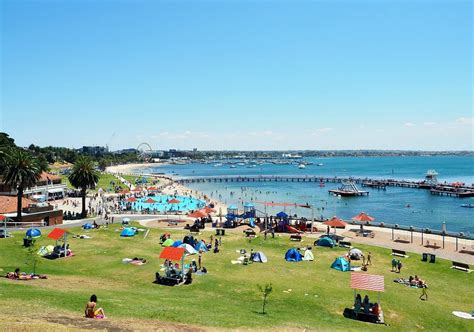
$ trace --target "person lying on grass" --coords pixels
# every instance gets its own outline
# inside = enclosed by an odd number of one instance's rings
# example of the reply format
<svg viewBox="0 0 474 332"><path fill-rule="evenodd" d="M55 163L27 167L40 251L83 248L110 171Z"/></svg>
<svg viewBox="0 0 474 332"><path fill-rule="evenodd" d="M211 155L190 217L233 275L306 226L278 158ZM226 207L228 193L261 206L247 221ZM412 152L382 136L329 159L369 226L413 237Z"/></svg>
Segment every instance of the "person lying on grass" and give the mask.
<svg viewBox="0 0 474 332"><path fill-rule="evenodd" d="M101 308L97 308L97 297L94 293L90 298L90 300L87 304L85 310L85 317L88 318L93 318L102 319L106 318L104 310Z"/></svg>
<svg viewBox="0 0 474 332"><path fill-rule="evenodd" d="M24 272L20 272L20 268L16 268L14 272L8 272L5 277L12 280L23 280L42 279L47 279L47 275L28 274Z"/></svg>

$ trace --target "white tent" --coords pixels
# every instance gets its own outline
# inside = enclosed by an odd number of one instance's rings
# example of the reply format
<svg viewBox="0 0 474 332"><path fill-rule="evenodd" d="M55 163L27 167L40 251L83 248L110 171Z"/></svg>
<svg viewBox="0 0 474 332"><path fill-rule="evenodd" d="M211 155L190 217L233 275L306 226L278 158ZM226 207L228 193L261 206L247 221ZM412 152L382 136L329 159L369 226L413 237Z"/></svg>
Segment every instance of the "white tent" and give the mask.
<svg viewBox="0 0 474 332"><path fill-rule="evenodd" d="M349 251L349 255L352 261L353 260L360 260L363 256L363 254L361 250L354 248Z"/></svg>
<svg viewBox="0 0 474 332"><path fill-rule="evenodd" d="M180 248L184 248L186 250L186 254L188 255L192 255L197 253L197 252L191 245L184 243L179 246Z"/></svg>
<svg viewBox="0 0 474 332"><path fill-rule="evenodd" d="M256 252L253 258L253 261L256 262L266 263L268 261L267 258L263 252Z"/></svg>
<svg viewBox="0 0 474 332"><path fill-rule="evenodd" d="M304 254L303 260L306 261L312 261L314 260L314 256L311 250L307 249Z"/></svg>

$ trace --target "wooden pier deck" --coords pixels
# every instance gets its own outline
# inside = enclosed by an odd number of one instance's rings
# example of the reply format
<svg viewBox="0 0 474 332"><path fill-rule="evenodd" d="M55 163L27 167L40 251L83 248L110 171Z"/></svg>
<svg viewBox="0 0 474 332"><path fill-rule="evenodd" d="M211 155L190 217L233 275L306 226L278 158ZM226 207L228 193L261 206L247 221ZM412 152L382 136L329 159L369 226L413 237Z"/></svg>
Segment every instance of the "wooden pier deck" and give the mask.
<svg viewBox="0 0 474 332"><path fill-rule="evenodd" d="M315 183L333 183L340 184L349 181L364 187L370 187L383 189L387 187L397 187L423 189L430 190L430 193L434 195L449 196L462 198L467 197L474 197L474 186L468 186L458 187L447 185L440 185L433 187L428 185L422 181L418 182L412 181L388 179L374 179L364 178L342 177L301 176L284 176L262 175L257 175L253 176L216 176L190 177L174 178L175 181L182 184L203 183L234 183L271 182L292 182Z"/></svg>

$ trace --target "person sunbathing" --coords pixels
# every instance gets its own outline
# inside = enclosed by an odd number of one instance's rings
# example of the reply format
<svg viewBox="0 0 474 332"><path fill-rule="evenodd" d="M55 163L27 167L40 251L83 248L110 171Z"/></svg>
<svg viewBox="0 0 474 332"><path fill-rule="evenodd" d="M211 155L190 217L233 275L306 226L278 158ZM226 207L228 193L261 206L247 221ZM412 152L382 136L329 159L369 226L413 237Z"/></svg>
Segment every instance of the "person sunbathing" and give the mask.
<svg viewBox="0 0 474 332"><path fill-rule="evenodd" d="M20 274L20 269L18 268L16 268L14 272L8 272L6 276L6 278L12 279L15 280L20 278L21 272Z"/></svg>
<svg viewBox="0 0 474 332"><path fill-rule="evenodd" d="M101 308L97 308L97 298L95 294L94 294L90 297L90 301L87 304L85 310L85 317L88 318L106 318L104 310Z"/></svg>

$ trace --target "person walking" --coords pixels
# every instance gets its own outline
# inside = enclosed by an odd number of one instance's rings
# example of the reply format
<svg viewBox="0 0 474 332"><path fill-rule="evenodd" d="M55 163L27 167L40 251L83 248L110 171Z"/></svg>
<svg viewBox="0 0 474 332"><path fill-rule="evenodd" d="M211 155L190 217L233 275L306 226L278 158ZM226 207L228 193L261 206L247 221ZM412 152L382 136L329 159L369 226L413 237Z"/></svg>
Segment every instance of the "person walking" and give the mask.
<svg viewBox="0 0 474 332"><path fill-rule="evenodd" d="M203 251L199 250L198 259L198 265L199 271L202 267L201 265L202 261L202 252Z"/></svg>
<svg viewBox="0 0 474 332"><path fill-rule="evenodd" d="M398 271L396 272L400 273L401 271L402 266L402 262L399 260L397 265Z"/></svg>
<svg viewBox="0 0 474 332"><path fill-rule="evenodd" d="M427 301L428 299L427 290L426 292L427 286L427 285L420 280L419 283L419 287L423 288L422 289L422 292L419 298L421 300Z"/></svg>
<svg viewBox="0 0 474 332"><path fill-rule="evenodd" d="M396 272L398 264L398 260L395 258L393 258L391 262L391 266L392 266L391 270L392 272Z"/></svg>
<svg viewBox="0 0 474 332"><path fill-rule="evenodd" d="M369 252L367 256L367 260L366 264L368 265L372 265L371 262L371 252Z"/></svg>

